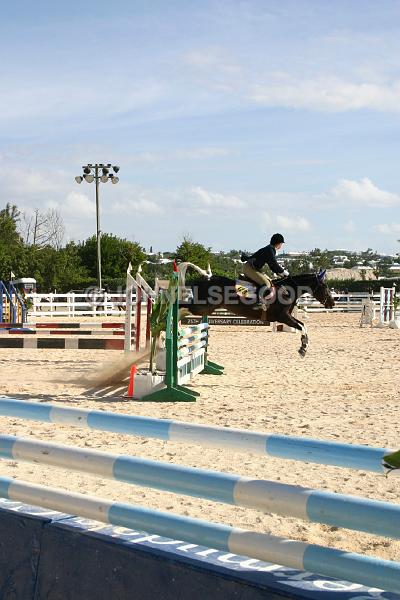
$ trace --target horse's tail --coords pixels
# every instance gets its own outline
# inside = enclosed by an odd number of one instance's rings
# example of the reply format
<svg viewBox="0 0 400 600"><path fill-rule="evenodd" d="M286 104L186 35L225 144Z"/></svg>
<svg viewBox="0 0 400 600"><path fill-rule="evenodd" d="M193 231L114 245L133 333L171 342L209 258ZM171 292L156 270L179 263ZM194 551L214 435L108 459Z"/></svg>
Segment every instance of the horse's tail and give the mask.
<svg viewBox="0 0 400 600"><path fill-rule="evenodd" d="M186 272L189 267L193 268L196 271L201 275L209 280L212 276L212 272L209 263L208 266L207 271L192 263L188 262L183 262L178 265L178 274L179 286L185 287Z"/></svg>

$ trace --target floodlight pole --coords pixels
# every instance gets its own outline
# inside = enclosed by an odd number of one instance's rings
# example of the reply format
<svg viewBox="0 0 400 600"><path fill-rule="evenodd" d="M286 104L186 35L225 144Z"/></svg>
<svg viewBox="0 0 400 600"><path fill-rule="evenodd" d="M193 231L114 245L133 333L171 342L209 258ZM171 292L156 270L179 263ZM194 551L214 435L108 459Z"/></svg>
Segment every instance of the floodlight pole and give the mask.
<svg viewBox="0 0 400 600"><path fill-rule="evenodd" d="M112 166L112 163L104 164L103 163L97 164L90 163L83 166L83 176L79 176L75 177L75 181L80 185L84 179L89 183L95 182L96 215L96 230L97 252L97 270L98 286L100 293L102 290L102 279L101 256L101 240L100 217L99 194L99 186L100 182L105 183L110 180L114 184L118 183L119 179L116 174L120 171L120 167L116 165Z"/></svg>
<svg viewBox="0 0 400 600"><path fill-rule="evenodd" d="M96 219L97 251L97 265L98 283L98 287L101 292L102 289L102 280L101 257L101 238L100 221L99 198L99 176L98 172L99 168L97 163L94 168L95 172L96 208Z"/></svg>

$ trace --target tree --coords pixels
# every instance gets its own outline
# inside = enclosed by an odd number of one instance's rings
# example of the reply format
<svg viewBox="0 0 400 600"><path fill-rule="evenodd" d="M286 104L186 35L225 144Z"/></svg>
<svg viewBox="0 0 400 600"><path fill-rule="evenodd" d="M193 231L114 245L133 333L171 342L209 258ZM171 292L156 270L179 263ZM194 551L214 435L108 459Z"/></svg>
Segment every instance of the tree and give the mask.
<svg viewBox="0 0 400 600"><path fill-rule="evenodd" d="M8 203L5 208L0 211L0 279L9 280L11 271L20 276L26 273L27 259L25 248L21 237L18 232L18 226L20 219L20 213L17 207Z"/></svg>
<svg viewBox="0 0 400 600"><path fill-rule="evenodd" d="M211 264L213 274L217 275L221 275L233 278L236 278L241 273L243 264L239 263L235 263L233 259L229 257L217 255L212 257Z"/></svg>
<svg viewBox="0 0 400 600"><path fill-rule="evenodd" d="M15 205L11 205L7 203L6 207L0 211L0 242L5 245L21 244L22 240L18 232L18 224L20 220L20 212Z"/></svg>
<svg viewBox="0 0 400 600"><path fill-rule="evenodd" d="M311 261L316 269L326 269L330 267L332 263L331 264L331 259L330 254L327 250L321 251L318 247L310 252L310 257L312 257L312 261Z"/></svg>
<svg viewBox="0 0 400 600"><path fill-rule="evenodd" d="M132 242L110 234L102 234L101 242L102 271L104 280L117 279L124 279L126 275L126 271L129 263L131 263L133 268L134 273L139 265L145 260L146 256L138 243ZM78 254L81 260L82 265L86 270L90 277L96 278L97 274L97 241L96 236L92 236L78 246Z"/></svg>
<svg viewBox="0 0 400 600"><path fill-rule="evenodd" d="M310 272L310 262L310 257L306 255L303 255L298 258L291 260L287 267L291 275L295 275L303 273L307 273Z"/></svg>
<svg viewBox="0 0 400 600"><path fill-rule="evenodd" d="M176 252L176 257L179 261L184 262L191 262L204 269L206 269L208 265L212 263L212 256L210 247L206 248L206 247L199 243L193 242L190 237L185 237L182 243L177 247Z"/></svg>
<svg viewBox="0 0 400 600"><path fill-rule="evenodd" d="M233 259L240 259L242 252L243 254L242 250L238 250L232 249L226 253L226 257L227 256Z"/></svg>
<svg viewBox="0 0 400 600"><path fill-rule="evenodd" d="M86 269L82 264L78 247L74 242L70 242L63 248L58 251L50 247L45 248L36 254L40 262L36 279L40 283L41 289L63 291L68 291L72 289L84 289L95 284L95 280L91 280Z"/></svg>
<svg viewBox="0 0 400 600"><path fill-rule="evenodd" d="M36 246L40 248L50 246L57 249L61 248L63 239L65 234L65 228L61 215L54 209L50 209L46 212L42 214L37 208L32 215L24 214L24 223L22 229L23 236L26 244L32 246Z"/></svg>

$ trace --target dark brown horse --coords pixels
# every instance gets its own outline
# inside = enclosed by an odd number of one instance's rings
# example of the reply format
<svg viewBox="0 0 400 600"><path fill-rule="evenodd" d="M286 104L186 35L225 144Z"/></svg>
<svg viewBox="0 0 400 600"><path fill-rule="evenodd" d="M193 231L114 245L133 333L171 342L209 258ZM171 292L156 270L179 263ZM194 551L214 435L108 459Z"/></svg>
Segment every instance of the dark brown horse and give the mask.
<svg viewBox="0 0 400 600"><path fill-rule="evenodd" d="M265 296L264 301L260 302L264 290L260 287L252 297L242 295L237 281L223 276L204 277L186 284L186 289L190 288L189 296L186 300L180 301L180 307L188 310L191 314L201 316L210 316L216 308L224 308L237 315L251 319L260 319L266 321L282 323L301 331L301 345L299 352L301 356L305 356L309 342L306 327L301 321L292 316L293 309L299 297L306 293L312 294L327 310L334 307L334 301L325 281L325 271L315 274L305 274L292 276L274 281L273 293Z"/></svg>

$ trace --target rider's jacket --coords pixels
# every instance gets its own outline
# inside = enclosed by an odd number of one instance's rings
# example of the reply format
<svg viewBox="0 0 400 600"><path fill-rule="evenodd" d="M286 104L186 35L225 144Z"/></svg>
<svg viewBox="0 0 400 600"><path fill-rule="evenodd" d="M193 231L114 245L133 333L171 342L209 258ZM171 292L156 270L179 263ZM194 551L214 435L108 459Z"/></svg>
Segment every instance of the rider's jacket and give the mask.
<svg viewBox="0 0 400 600"><path fill-rule="evenodd" d="M255 252L249 259L249 261L255 270L261 271L266 263L273 273L280 274L284 271L284 268L279 265L276 259L276 250L273 245L269 244Z"/></svg>

